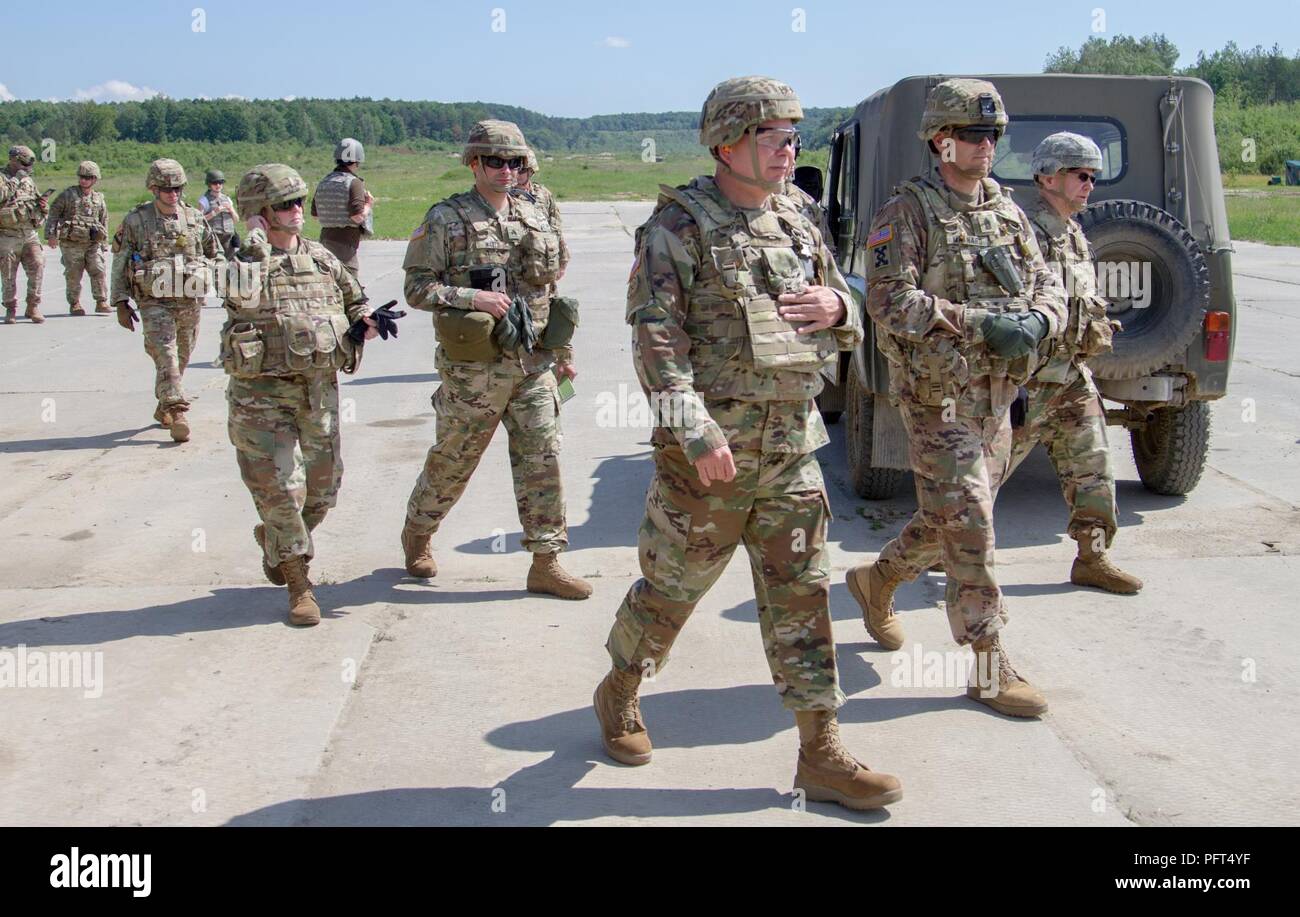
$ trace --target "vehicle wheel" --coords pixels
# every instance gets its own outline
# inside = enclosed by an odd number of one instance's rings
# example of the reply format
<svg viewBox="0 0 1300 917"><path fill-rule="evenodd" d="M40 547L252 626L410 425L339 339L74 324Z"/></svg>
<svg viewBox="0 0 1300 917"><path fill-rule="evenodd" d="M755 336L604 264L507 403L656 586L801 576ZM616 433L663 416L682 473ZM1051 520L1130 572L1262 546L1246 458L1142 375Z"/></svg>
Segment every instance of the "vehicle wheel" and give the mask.
<svg viewBox="0 0 1300 917"><path fill-rule="evenodd" d="M871 463L875 394L863 390L854 371L850 371L847 378L844 411L846 455L849 478L854 492L862 498L876 500L889 499L898 493L906 472L900 469L873 467Z"/></svg>
<svg viewBox="0 0 1300 917"><path fill-rule="evenodd" d="M828 425L832 425L840 421L844 407L844 387L825 382L822 392L816 397L816 403L824 421Z"/></svg>
<svg viewBox="0 0 1300 917"><path fill-rule="evenodd" d="M1141 481L1148 490L1161 495L1186 495L1193 490L1202 474L1208 452L1210 425L1209 404L1204 401L1193 401L1183 408L1158 408L1144 428L1132 430L1130 434L1133 453Z"/></svg>
<svg viewBox="0 0 1300 917"><path fill-rule="evenodd" d="M1151 265L1150 301L1144 308L1135 304L1135 297L1106 295L1115 291L1099 287L1099 292L1110 300L1109 316L1120 321L1124 328L1115 335L1113 351L1089 358L1088 363L1094 374L1101 379L1134 379L1160 369L1173 362L1181 362L1184 352L1201 330L1211 293L1208 267L1196 241L1176 218L1158 207L1135 200L1107 200L1088 206L1078 218L1092 246L1097 263L1134 263Z"/></svg>

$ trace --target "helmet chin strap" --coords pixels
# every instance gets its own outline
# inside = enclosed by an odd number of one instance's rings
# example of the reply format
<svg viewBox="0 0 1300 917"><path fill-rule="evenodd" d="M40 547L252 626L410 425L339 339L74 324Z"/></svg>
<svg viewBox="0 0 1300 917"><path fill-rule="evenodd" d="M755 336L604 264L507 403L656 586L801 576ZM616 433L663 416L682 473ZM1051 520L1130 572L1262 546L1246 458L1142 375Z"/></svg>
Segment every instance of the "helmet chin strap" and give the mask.
<svg viewBox="0 0 1300 917"><path fill-rule="evenodd" d="M738 173L722 160L720 154L715 151L713 155L720 167L738 181L761 189L769 193L777 193L784 189L784 180L772 181L765 180L757 177L761 174L761 168L758 161L756 139L750 146L750 155L753 176L748 176ZM752 134L752 128L747 128L742 137Z"/></svg>

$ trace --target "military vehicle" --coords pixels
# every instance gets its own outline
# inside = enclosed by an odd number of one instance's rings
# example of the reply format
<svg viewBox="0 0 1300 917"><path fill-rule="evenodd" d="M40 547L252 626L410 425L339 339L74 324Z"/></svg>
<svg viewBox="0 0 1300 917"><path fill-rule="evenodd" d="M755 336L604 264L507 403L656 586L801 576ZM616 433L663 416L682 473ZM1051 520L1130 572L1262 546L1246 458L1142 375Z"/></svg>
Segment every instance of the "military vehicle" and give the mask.
<svg viewBox="0 0 1300 917"><path fill-rule="evenodd" d="M1213 122L1213 92L1207 84L1194 78L1042 74L980 76L998 86L1011 121L996 150L992 176L1022 202L1035 192L1030 165L1032 150L1048 133L1071 131L1091 137L1102 150L1104 164L1087 209L1079 217L1099 264L1099 291L1110 300L1109 316L1123 323L1112 352L1088 361L1107 406L1107 423L1127 427L1140 479L1149 490L1166 495L1188 494L1200 478L1207 455L1210 424L1209 401L1224 396L1231 361L1235 315L1229 236ZM865 293L864 239L874 214L900 182L932 169L930 154L916 133L928 91L948 75L911 76L864 99L833 134L823 197L841 269L860 302ZM905 433L896 407L890 405L887 363L876 347L875 328L868 319L864 345L840 362L840 386L829 386L818 401L829 423L843 415L849 472L856 493L880 500L895 495L908 469Z"/></svg>

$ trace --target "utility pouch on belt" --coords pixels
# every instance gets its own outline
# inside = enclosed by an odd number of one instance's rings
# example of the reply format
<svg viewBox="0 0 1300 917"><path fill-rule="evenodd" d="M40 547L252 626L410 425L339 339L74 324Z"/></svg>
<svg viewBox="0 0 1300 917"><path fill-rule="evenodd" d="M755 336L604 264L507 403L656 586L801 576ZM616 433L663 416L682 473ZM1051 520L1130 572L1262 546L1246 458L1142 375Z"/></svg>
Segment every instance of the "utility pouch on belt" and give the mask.
<svg viewBox="0 0 1300 917"><path fill-rule="evenodd" d="M489 313L475 310L468 311L454 308L438 308L434 314L435 334L448 359L459 362L487 362L495 360L500 351L492 337L495 321Z"/></svg>
<svg viewBox="0 0 1300 917"><path fill-rule="evenodd" d="M227 334L222 353L223 367L229 375L240 378L250 378L261 374L265 353L265 345L257 328L252 323L243 322L232 325Z"/></svg>
<svg viewBox="0 0 1300 917"><path fill-rule="evenodd" d="M320 315L307 313L276 316L285 344L285 359L289 370L295 372L318 370L334 371L352 367L354 350L347 336L349 323L345 315Z"/></svg>
<svg viewBox="0 0 1300 917"><path fill-rule="evenodd" d="M909 359L906 367L913 392L913 398L921 404L932 407L942 406L946 398L956 399L969 381L970 369L968 362L955 345L945 335L937 335L934 342L928 341L923 345L910 347Z"/></svg>
<svg viewBox="0 0 1300 917"><path fill-rule="evenodd" d="M557 349L569 345L579 321L579 305L575 298L564 296L558 296L551 299L549 317L541 341L541 346L546 349Z"/></svg>

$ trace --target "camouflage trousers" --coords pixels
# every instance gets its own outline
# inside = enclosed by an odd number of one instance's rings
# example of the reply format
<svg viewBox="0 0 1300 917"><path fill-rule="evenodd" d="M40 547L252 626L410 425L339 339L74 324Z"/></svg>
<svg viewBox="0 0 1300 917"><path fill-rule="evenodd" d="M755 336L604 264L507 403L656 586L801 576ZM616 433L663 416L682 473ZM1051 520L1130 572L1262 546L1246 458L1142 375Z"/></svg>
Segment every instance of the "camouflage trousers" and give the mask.
<svg viewBox="0 0 1300 917"><path fill-rule="evenodd" d="M156 366L155 395L160 405L167 408L174 405L189 406L182 387L182 379L197 337L202 307L202 301L174 301L166 303L150 302L139 303L145 350Z"/></svg>
<svg viewBox="0 0 1300 917"><path fill-rule="evenodd" d="M89 275L93 299L96 303L106 302L108 298L107 277L103 245L99 242L87 242L83 243L63 241L59 245L64 272L66 299L70 306L77 305L80 299L83 272Z"/></svg>
<svg viewBox="0 0 1300 917"><path fill-rule="evenodd" d="M17 274L20 263L26 274L26 303L29 309L37 307L41 300L44 263L44 256L38 236L34 230L0 231L0 293L5 308L16 308L18 295L17 284Z"/></svg>
<svg viewBox="0 0 1300 917"><path fill-rule="evenodd" d="M1072 378L1064 384L1031 381L1025 386L1030 397L1024 426L1014 431L1009 476L1040 442L1044 444L1057 473L1070 514L1067 532L1072 539L1099 528L1105 532L1105 546L1110 546L1117 529L1117 519L1114 480L1107 438L1104 410L1099 394L1089 376L1075 369L1071 374Z"/></svg>
<svg viewBox="0 0 1300 917"><path fill-rule="evenodd" d="M616 668L646 672L662 670L676 637L703 596L723 572L737 544L743 542L750 559L761 635L771 674L784 706L793 710L836 709L845 702L838 683L829 604L829 561L825 538L830 514L819 464L813 453L739 451L734 454L736 477L730 482L715 482L706 490L679 446L657 446L655 457L656 474L649 489L638 542L642 577L630 589L618 610L606 646Z"/></svg>
<svg viewBox="0 0 1300 917"><path fill-rule="evenodd" d="M431 400L437 416L436 437L408 501L406 525L419 534L436 532L444 517L459 500L499 424L505 425L515 496L526 551L551 554L567 547L568 539L558 455L562 441L557 380L550 367L528 375L518 364L505 359L489 363L458 362L445 359L440 348L437 363L442 382Z"/></svg>
<svg viewBox="0 0 1300 917"><path fill-rule="evenodd" d="M296 555L314 557L312 533L336 502L343 474L337 379L333 372L306 376L282 377L262 376L250 379L230 378L227 390L229 439L235 448L242 479L249 491L265 530L264 546L267 562L273 566Z"/></svg>
<svg viewBox="0 0 1300 917"><path fill-rule="evenodd" d="M899 403L907 434L919 508L900 534L884 546L879 556L903 579L912 580L941 556L947 577L946 610L952 634L959 644L970 643L997 632L1008 619L994 572L995 548L993 505L996 492L1008 472L1012 439L1009 411L995 417L949 416L946 408L921 405L904 400Z"/></svg>

